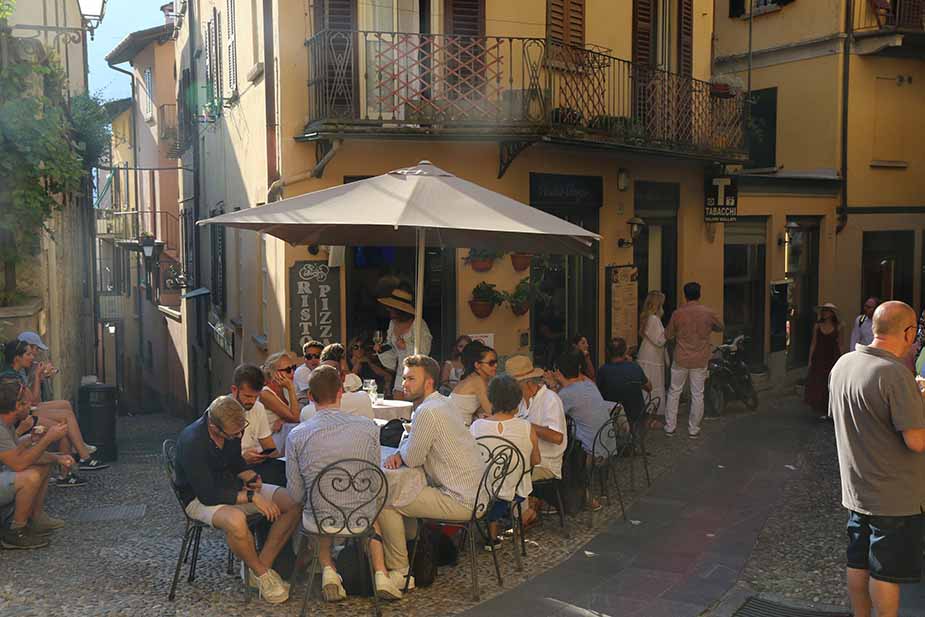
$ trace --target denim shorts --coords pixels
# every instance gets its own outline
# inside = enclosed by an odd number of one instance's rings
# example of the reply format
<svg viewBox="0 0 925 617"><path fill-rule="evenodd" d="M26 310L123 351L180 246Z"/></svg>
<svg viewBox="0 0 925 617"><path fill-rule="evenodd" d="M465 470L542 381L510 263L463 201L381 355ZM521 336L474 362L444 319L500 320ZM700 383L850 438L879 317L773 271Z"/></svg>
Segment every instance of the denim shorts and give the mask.
<svg viewBox="0 0 925 617"><path fill-rule="evenodd" d="M908 516L879 516L862 514L851 511L847 525L848 544L847 553L847 567L853 569L868 570L872 578L891 583L914 583L920 581L922 566L922 535L925 528L925 515L921 514Z"/></svg>
<svg viewBox="0 0 925 617"><path fill-rule="evenodd" d="M15 485L15 481L16 473L8 470L0 471L0 507L15 501L15 496L16 492Z"/></svg>

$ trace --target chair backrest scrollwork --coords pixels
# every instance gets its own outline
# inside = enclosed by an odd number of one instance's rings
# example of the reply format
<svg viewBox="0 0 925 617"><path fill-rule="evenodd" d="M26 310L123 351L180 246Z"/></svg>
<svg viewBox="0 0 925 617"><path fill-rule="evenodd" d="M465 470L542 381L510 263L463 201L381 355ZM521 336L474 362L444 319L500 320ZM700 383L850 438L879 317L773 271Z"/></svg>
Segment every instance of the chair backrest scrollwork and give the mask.
<svg viewBox="0 0 925 617"><path fill-rule="evenodd" d="M388 501L388 485L386 477L378 465L366 460L352 458L339 460L325 467L314 479L309 491L308 504L313 516L317 533L326 535L357 536L371 532L373 524Z"/></svg>

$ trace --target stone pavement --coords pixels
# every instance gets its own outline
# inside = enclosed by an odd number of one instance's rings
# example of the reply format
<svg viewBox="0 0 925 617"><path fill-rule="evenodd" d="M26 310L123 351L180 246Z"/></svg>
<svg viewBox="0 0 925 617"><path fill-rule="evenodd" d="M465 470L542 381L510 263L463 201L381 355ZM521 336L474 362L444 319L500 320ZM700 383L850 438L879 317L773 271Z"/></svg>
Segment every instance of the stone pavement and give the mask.
<svg viewBox="0 0 925 617"><path fill-rule="evenodd" d="M722 425L706 422L702 436L706 443L659 480L628 509L629 523L618 520L561 564L517 588L463 613L468 617L496 617L502 615L529 614L538 617L691 617L699 615L722 599L734 586L769 515L777 506L787 484L797 473L798 456L808 435L802 419L802 406L795 397L773 400L765 412L734 417Z"/></svg>

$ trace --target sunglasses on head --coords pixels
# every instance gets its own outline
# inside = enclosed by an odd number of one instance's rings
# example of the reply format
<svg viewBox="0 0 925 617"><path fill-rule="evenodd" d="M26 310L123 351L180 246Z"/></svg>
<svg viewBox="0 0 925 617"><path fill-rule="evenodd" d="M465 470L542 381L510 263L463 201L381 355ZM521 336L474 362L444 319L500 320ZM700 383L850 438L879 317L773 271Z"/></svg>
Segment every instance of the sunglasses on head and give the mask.
<svg viewBox="0 0 925 617"><path fill-rule="evenodd" d="M303 355L305 358L310 360L315 359L320 359L320 354L308 353L307 353Z"/></svg>

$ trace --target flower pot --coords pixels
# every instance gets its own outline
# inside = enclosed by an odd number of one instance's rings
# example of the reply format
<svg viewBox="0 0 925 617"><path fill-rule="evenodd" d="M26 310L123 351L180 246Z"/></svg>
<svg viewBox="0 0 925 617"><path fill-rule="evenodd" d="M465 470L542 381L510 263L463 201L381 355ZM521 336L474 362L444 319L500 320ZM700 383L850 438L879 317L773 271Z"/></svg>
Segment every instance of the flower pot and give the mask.
<svg viewBox="0 0 925 617"><path fill-rule="evenodd" d="M520 272L527 270L530 267L532 259L532 255L523 253L512 253L510 256L513 267L515 271Z"/></svg>
<svg viewBox="0 0 925 617"><path fill-rule="evenodd" d="M469 262L470 267L476 272L486 272L490 270L492 266L494 260L487 258L480 258L476 259L470 259Z"/></svg>
<svg viewBox="0 0 925 617"><path fill-rule="evenodd" d="M713 98L734 98L735 93L729 84L718 83L710 84L710 93Z"/></svg>
<svg viewBox="0 0 925 617"><path fill-rule="evenodd" d="M528 312L530 307L528 303L516 303L510 305L511 310L515 316L522 316Z"/></svg>
<svg viewBox="0 0 925 617"><path fill-rule="evenodd" d="M473 315L480 319L484 319L490 316L494 308L494 304L488 301L470 300L469 305Z"/></svg>

